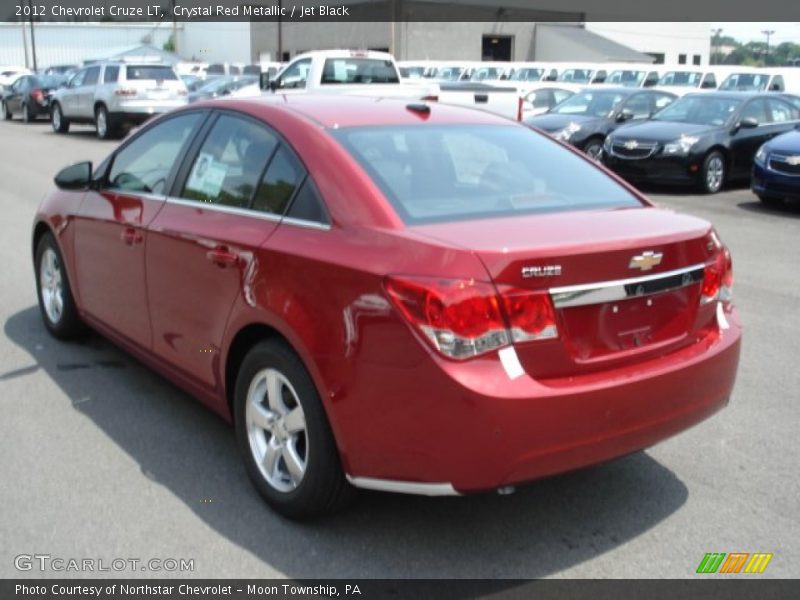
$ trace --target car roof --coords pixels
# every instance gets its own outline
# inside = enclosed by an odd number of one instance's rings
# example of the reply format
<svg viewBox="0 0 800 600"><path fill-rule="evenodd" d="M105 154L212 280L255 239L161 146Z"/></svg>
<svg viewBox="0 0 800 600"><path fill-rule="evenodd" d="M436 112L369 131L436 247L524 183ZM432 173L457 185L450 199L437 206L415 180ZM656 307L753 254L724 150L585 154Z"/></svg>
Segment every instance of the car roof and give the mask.
<svg viewBox="0 0 800 600"><path fill-rule="evenodd" d="M779 95L774 92L760 92L738 91L707 91L703 92L696 92L684 95L684 97L694 96L701 97L710 97L722 99L737 99L739 100L760 97L768 98L769 97L775 97Z"/></svg>
<svg viewBox="0 0 800 600"><path fill-rule="evenodd" d="M276 109L302 116L325 128L392 125L415 125L423 122L433 124L485 124L514 125L514 121L480 110L410 99L377 98L364 96L309 94L288 94L236 100L224 99L205 102L204 106L220 108L232 108L244 111L254 116L265 116Z"/></svg>

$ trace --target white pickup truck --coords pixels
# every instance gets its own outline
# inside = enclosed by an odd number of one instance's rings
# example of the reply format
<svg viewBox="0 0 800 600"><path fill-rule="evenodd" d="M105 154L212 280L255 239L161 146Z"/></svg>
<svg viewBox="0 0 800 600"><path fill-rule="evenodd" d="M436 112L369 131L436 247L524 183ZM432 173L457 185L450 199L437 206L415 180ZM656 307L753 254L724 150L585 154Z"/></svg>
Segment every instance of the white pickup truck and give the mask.
<svg viewBox="0 0 800 600"><path fill-rule="evenodd" d="M312 93L364 95L430 101L474 107L517 120L521 119L521 103L519 95L514 88L505 89L471 82L444 84L401 80L398 68L391 54L374 51L334 50L309 52L299 55L272 79L262 73L261 86L263 90L278 94Z"/></svg>

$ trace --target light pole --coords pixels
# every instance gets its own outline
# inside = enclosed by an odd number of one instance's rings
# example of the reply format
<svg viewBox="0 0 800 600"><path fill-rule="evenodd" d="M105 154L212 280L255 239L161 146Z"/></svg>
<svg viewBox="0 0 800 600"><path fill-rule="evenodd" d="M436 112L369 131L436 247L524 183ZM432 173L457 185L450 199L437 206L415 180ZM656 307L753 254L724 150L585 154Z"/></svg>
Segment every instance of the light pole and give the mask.
<svg viewBox="0 0 800 600"><path fill-rule="evenodd" d="M711 30L712 34L712 52L711 63L713 65L715 60L714 55L719 53L719 43L720 35L724 29L720 28L714 28Z"/></svg>
<svg viewBox="0 0 800 600"><path fill-rule="evenodd" d="M760 32L766 36L766 47L765 58L764 62L766 67L769 58L770 44L770 38L775 32L775 30L763 30Z"/></svg>

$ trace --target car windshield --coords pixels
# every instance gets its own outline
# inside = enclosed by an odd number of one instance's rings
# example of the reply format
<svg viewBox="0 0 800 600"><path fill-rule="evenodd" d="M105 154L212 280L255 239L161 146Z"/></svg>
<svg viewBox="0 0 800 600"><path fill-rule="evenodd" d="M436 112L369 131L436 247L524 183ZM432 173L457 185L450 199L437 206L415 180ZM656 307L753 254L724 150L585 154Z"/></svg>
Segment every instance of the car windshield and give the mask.
<svg viewBox="0 0 800 600"><path fill-rule="evenodd" d="M742 103L741 99L722 98L705 95L693 95L680 98L653 116L653 120L720 126L725 125L732 117Z"/></svg>
<svg viewBox="0 0 800 600"><path fill-rule="evenodd" d="M702 77L702 73L686 71L671 71L664 74L658 81L658 85L664 86L699 87Z"/></svg>
<svg viewBox="0 0 800 600"><path fill-rule="evenodd" d="M740 73L738 74L732 74L727 77L719 87L721 91L765 91L770 78L769 74L758 74Z"/></svg>
<svg viewBox="0 0 800 600"><path fill-rule="evenodd" d="M626 96L620 92L592 90L579 92L552 109L551 113L587 116L604 118L610 116L619 104Z"/></svg>
<svg viewBox="0 0 800 600"><path fill-rule="evenodd" d="M534 68L521 68L514 70L510 78L512 81L540 81L544 72L544 69Z"/></svg>
<svg viewBox="0 0 800 600"><path fill-rule="evenodd" d="M325 85L359 83L399 83L398 73L391 60L348 57L350 58L330 58L325 60L322 73L321 83Z"/></svg>
<svg viewBox="0 0 800 600"><path fill-rule="evenodd" d="M401 67L400 70L402 75L407 78L412 78L416 79L424 77L426 68L422 66L414 66L410 67Z"/></svg>
<svg viewBox="0 0 800 600"><path fill-rule="evenodd" d="M436 78L449 81L457 81L460 77L464 69L460 67L441 67L436 70L435 75Z"/></svg>
<svg viewBox="0 0 800 600"><path fill-rule="evenodd" d="M633 87L639 87L647 72L639 70L617 70L612 72L611 72L605 81L605 83Z"/></svg>
<svg viewBox="0 0 800 600"><path fill-rule="evenodd" d="M557 79L557 81L579 83L588 83L591 81L594 71L587 69L566 69L560 73Z"/></svg>
<svg viewBox="0 0 800 600"><path fill-rule="evenodd" d="M45 88L56 88L63 84L66 78L62 75L42 75L36 77L34 85L38 87Z"/></svg>
<svg viewBox="0 0 800 600"><path fill-rule="evenodd" d="M611 209L641 206L640 202L628 191L590 163L545 136L516 125L419 125L415 126L381 126L342 128L329 131L361 165L381 189L405 223L414 224L589 209Z"/></svg>
<svg viewBox="0 0 800 600"><path fill-rule="evenodd" d="M469 78L470 81L474 81L495 80L499 79L504 69L493 67L480 67L475 69Z"/></svg>
<svg viewBox="0 0 800 600"><path fill-rule="evenodd" d="M174 80L178 79L172 68L168 66L150 65L137 65L133 66L127 66L126 71L126 80Z"/></svg>

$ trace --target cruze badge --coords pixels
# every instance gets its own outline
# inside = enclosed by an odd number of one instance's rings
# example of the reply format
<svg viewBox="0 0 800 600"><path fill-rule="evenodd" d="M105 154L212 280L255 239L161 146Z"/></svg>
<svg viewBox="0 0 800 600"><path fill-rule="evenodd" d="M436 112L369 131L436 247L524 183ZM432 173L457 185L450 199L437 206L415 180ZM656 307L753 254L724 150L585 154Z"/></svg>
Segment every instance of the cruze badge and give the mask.
<svg viewBox="0 0 800 600"><path fill-rule="evenodd" d="M629 140L624 143L624 147L627 149L632 150L637 149L639 145L637 141L635 140Z"/></svg>
<svg viewBox="0 0 800 600"><path fill-rule="evenodd" d="M543 266L527 266L521 268L522 278L536 278L556 276L560 276L562 271L561 265L547 265Z"/></svg>
<svg viewBox="0 0 800 600"><path fill-rule="evenodd" d="M632 258L629 264L629 268L634 269L639 269L642 271L647 271L660 264L664 253L657 253L653 251L648 251Z"/></svg>
<svg viewBox="0 0 800 600"><path fill-rule="evenodd" d="M793 166L797 166L800 165L800 155L793 155L795 156L790 156L785 159L785 162L789 165Z"/></svg>

